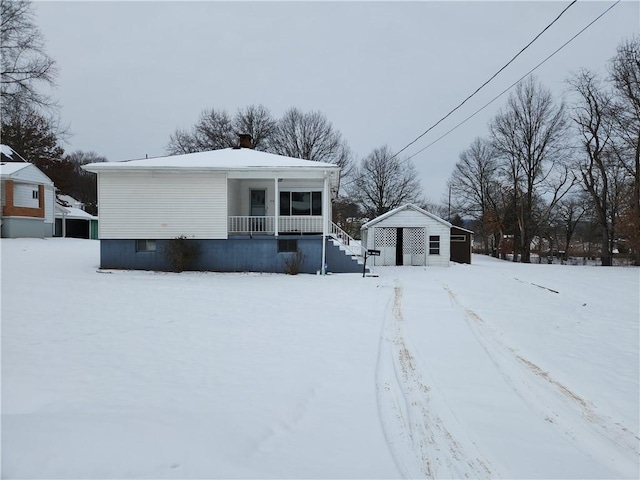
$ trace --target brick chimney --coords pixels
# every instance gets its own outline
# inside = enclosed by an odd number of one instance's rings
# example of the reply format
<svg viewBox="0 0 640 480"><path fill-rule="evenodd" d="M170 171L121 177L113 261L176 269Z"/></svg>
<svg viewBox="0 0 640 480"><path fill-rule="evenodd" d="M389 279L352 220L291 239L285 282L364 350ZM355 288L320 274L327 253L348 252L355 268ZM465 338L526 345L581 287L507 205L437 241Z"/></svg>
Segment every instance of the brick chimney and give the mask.
<svg viewBox="0 0 640 480"><path fill-rule="evenodd" d="M239 144L240 148L246 148L253 149L254 147L252 141L252 136L249 134L239 134Z"/></svg>

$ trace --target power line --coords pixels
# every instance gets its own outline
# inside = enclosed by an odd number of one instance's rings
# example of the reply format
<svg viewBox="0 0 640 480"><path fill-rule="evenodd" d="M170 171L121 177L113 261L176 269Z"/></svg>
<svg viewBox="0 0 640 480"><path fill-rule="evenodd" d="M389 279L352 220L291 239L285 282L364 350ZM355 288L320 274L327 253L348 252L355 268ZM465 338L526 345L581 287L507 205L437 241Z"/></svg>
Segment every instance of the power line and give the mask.
<svg viewBox="0 0 640 480"><path fill-rule="evenodd" d="M412 145L447 118L456 111L483 88L506 68L519 56L528 48L547 30L572 6L577 2L577 0L573 0L568 6L564 8L556 18L539 33L508 62L479 87L470 95L443 117L416 138L396 153L391 158L393 159L405 150Z"/></svg>
<svg viewBox="0 0 640 480"><path fill-rule="evenodd" d="M493 103L516 85L522 80L528 76L549 60L597 21L618 4L622 0L618 0L592 21L588 24L561 46L525 74L517 80L495 97L479 109L469 116L432 142L416 152L406 159L409 160L433 145L448 135Z"/></svg>

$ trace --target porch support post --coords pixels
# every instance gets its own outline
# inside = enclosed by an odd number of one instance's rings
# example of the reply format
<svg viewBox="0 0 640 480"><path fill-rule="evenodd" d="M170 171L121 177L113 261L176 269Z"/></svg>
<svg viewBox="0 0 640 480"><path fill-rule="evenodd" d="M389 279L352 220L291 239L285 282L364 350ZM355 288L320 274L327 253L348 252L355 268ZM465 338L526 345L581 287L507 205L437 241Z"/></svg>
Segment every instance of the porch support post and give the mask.
<svg viewBox="0 0 640 480"><path fill-rule="evenodd" d="M280 210L279 201L279 180L276 176L275 181L275 185L274 192L275 190L274 209L275 209L274 216L274 234L277 238L279 230L279 208Z"/></svg>
<svg viewBox="0 0 640 480"><path fill-rule="evenodd" d="M325 170L324 175L323 204L322 215L323 224L322 245L322 260L321 271L322 275L326 275L326 245L328 230L328 214L330 202L329 197L330 194L329 189L329 177L327 172Z"/></svg>

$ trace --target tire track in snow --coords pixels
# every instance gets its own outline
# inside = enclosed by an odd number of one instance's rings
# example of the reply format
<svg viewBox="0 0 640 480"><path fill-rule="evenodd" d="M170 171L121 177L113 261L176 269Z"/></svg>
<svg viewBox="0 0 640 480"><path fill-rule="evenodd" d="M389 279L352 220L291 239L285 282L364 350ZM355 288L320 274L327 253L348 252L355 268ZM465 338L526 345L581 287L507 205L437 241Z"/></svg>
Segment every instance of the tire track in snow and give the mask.
<svg viewBox="0 0 640 480"><path fill-rule="evenodd" d="M462 304L454 293L445 283L441 287L447 292L453 305L461 311L470 329L510 388L515 391L531 409L555 427L579 449L589 455L607 459L609 467L624 477L634 478L640 458L638 437L612 419L598 414L595 406L572 391L533 362L525 358L499 338L499 334L476 313Z"/></svg>
<svg viewBox="0 0 640 480"><path fill-rule="evenodd" d="M379 349L376 377L379 413L385 436L393 457L404 478L497 478L497 474L481 458L472 442L454 438L447 426L448 421L450 426L455 420L444 400L440 396L432 382L428 381L428 372L423 365L418 365L405 335L402 307L403 288L396 280L391 301L386 309ZM443 422L443 415L448 420Z"/></svg>

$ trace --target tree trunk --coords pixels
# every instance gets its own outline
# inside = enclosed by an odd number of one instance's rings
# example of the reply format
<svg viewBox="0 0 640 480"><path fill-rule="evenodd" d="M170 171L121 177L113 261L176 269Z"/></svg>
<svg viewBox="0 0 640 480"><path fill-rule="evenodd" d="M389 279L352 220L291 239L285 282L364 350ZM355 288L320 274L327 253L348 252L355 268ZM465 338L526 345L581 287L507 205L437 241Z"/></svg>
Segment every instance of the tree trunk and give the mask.
<svg viewBox="0 0 640 480"><path fill-rule="evenodd" d="M609 241L609 237L607 229L603 229L602 234L601 257L602 266L612 266L612 257L610 251Z"/></svg>

